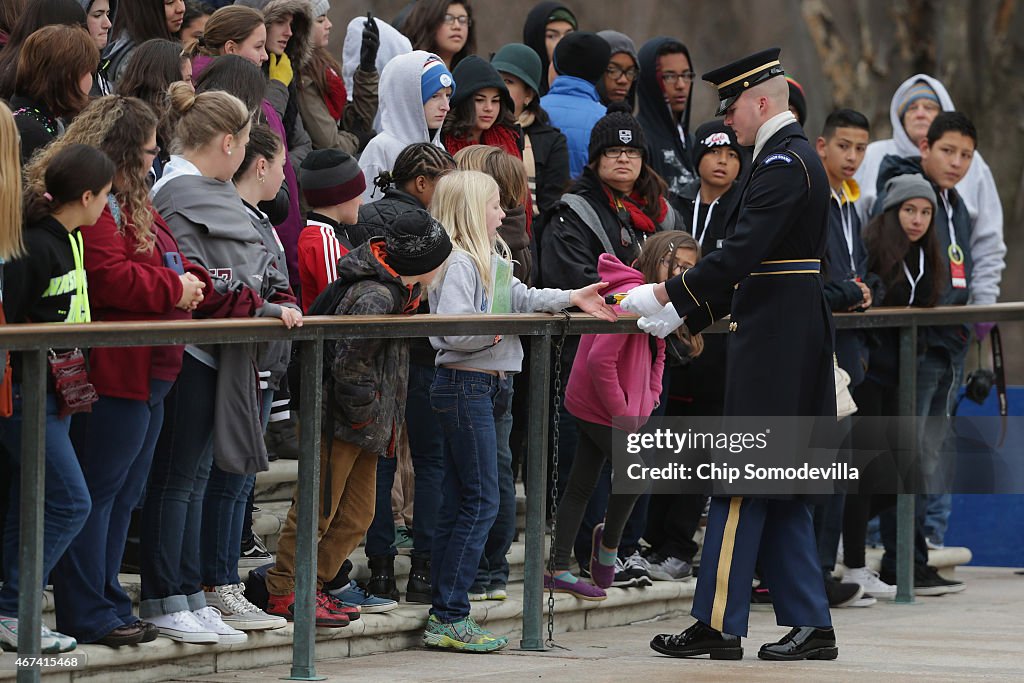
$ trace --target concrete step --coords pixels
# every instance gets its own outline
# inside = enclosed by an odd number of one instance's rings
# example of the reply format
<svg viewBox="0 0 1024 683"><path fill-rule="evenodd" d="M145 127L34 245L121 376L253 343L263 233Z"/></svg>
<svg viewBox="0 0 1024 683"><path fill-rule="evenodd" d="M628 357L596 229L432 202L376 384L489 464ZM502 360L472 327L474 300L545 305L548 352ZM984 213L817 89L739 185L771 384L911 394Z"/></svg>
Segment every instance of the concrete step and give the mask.
<svg viewBox="0 0 1024 683"><path fill-rule="evenodd" d="M293 629L290 623L285 629L251 634L245 644L208 646L183 644L160 638L151 643L117 649L96 645L82 645L74 652L85 659L85 669L69 672L55 667L44 670L43 680L54 683L68 681L89 681L107 683L139 683L168 680L187 680L204 674L290 663ZM646 588L609 589L608 599L600 603L583 601L568 595L554 595L554 633L577 631L630 624L665 616L681 616L689 611L695 582L689 580L677 582L658 582ZM345 657L400 650L418 646L427 616L427 606L404 604L390 613L365 615L345 629L317 629L317 659ZM520 582L509 585L509 600L472 603L473 618L496 633L509 635L512 648L518 647L521 631L523 586ZM0 681L13 679L14 671L0 670Z"/></svg>

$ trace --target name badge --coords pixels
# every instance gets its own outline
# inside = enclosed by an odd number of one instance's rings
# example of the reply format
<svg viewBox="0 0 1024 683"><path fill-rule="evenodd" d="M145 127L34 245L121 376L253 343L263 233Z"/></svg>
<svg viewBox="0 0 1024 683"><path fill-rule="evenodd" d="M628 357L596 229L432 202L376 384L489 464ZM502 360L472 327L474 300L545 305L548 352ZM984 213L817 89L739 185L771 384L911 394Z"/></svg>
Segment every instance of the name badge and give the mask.
<svg viewBox="0 0 1024 683"><path fill-rule="evenodd" d="M949 247L947 252L950 263L950 270L951 284L954 289L967 289L967 281L964 263L964 257L962 249L957 245L954 244Z"/></svg>

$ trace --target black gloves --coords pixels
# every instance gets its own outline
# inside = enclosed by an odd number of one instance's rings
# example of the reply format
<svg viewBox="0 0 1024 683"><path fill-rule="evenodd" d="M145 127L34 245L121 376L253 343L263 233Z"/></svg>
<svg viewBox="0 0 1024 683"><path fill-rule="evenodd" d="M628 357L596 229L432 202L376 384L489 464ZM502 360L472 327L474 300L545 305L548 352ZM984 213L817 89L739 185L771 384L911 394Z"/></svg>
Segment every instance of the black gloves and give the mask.
<svg viewBox="0 0 1024 683"><path fill-rule="evenodd" d="M380 35L379 28L376 23L371 14L367 12L367 19L364 23L364 29L362 35L362 40L360 50L360 58L359 69L366 72L371 72L376 71L376 59L380 43Z"/></svg>

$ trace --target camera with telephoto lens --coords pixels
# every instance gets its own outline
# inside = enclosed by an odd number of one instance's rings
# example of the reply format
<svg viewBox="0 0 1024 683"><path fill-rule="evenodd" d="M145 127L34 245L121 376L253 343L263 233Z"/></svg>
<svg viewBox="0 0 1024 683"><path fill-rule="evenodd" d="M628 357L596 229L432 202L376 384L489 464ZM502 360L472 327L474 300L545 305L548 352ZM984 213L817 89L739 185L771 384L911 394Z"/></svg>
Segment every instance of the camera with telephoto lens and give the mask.
<svg viewBox="0 0 1024 683"><path fill-rule="evenodd" d="M979 368L968 375L966 382L965 397L970 400L980 405L984 403L990 393L995 382L995 375L990 369Z"/></svg>

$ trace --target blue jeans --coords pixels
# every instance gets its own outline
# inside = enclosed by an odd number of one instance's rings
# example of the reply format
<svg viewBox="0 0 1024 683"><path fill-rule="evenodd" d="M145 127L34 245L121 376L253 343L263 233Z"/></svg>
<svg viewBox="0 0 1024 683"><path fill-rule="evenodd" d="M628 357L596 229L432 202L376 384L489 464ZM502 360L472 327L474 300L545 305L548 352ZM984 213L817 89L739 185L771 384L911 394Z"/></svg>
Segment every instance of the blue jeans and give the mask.
<svg viewBox="0 0 1024 683"><path fill-rule="evenodd" d="M132 511L143 496L164 415L164 399L174 383L168 381L150 380L150 397L146 401L101 396L89 416L83 445L79 453L79 460L93 503L91 514L80 532L68 548L53 574L58 629L85 643L95 642L113 630L138 620L132 612L132 602L118 581Z"/></svg>
<svg viewBox="0 0 1024 683"><path fill-rule="evenodd" d="M503 589L507 586L509 574L507 555L514 539L516 528L516 497L510 440L513 422L511 409L514 392L512 375L498 381L498 388L494 402L494 415L497 449L497 469L499 493L497 516L488 535L475 580L470 592L482 593L488 590Z"/></svg>
<svg viewBox="0 0 1024 683"><path fill-rule="evenodd" d="M926 536L941 544L944 540L952 507L952 496L948 493L929 493L923 502L924 514L924 532ZM947 379L951 374L944 415L951 415L954 403L962 381L964 370L965 354L953 355L950 364L950 371L945 372L943 379ZM947 484L952 480L953 470L952 458L956 448L956 436L951 428L946 428L942 448L949 462L940 463ZM937 401L933 401L933 407L937 409L941 406ZM948 490L948 486L942 489Z"/></svg>
<svg viewBox="0 0 1024 683"><path fill-rule="evenodd" d="M431 557L432 613L443 622L457 621L469 615L468 591L476 575L487 537L498 513L499 489L497 467L497 445L494 418L494 405L499 379L488 374L438 367L431 390L431 405L444 431L445 443L445 462L441 505Z"/></svg>
<svg viewBox="0 0 1024 683"><path fill-rule="evenodd" d="M430 405L430 390L435 374L434 367L410 363L405 417L407 434L414 473L414 489L426 493L415 496L413 511L413 556L430 558L440 499L439 493L443 477L444 445L443 432ZM391 505L391 493L397 466L396 458L381 458L377 464L377 488L374 519L367 533L365 550L368 557L394 556L397 551L394 546L395 530Z"/></svg>
<svg viewBox="0 0 1024 683"><path fill-rule="evenodd" d="M418 493L414 498L413 520L413 556L427 558L431 556L437 519L441 505L441 489L444 473L445 454L443 429L430 406L430 391L435 375L435 368L410 363L409 380L406 410L406 423L414 474L414 488Z"/></svg>
<svg viewBox="0 0 1024 683"><path fill-rule="evenodd" d="M245 475L225 472L212 463L203 504L203 521L200 539L200 572L203 586L216 586L240 583L237 569L249 501L256 478L255 474ZM269 419L274 391L270 388L261 391L261 423L265 431Z"/></svg>
<svg viewBox="0 0 1024 683"><path fill-rule="evenodd" d="M395 537L395 529L391 501L391 497L395 474L397 469L397 454L396 457L378 457L376 465L376 489L373 521L368 529L366 537L365 550L367 557L395 556L397 551L394 545Z"/></svg>
<svg viewBox="0 0 1024 683"><path fill-rule="evenodd" d="M191 611L205 607L205 597L202 591L200 565L200 542L204 497L213 456L212 437L217 372L186 353L177 382L165 400L165 419L156 447L143 511L140 554L141 576L141 598L139 614L143 619L184 610Z"/></svg>
<svg viewBox="0 0 1024 683"><path fill-rule="evenodd" d="M69 418L58 418L57 400L52 393L46 396L45 441L45 473L43 511L43 549L42 566L44 581L85 523L91 511L91 501L88 488L69 436ZM0 615L16 618L18 611L19 575L20 479L21 437L23 419L20 386L14 385L13 390L13 413L10 418L0 419L0 438L10 457L12 478L8 483L10 494L3 539L4 549L3 557L5 582L0 590ZM42 585L29 589L42 590Z"/></svg>

